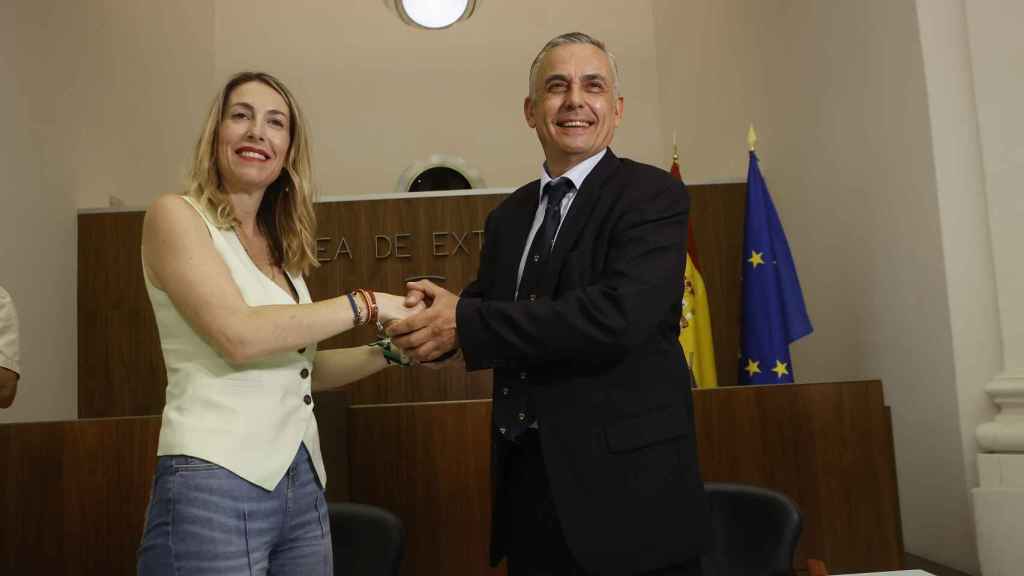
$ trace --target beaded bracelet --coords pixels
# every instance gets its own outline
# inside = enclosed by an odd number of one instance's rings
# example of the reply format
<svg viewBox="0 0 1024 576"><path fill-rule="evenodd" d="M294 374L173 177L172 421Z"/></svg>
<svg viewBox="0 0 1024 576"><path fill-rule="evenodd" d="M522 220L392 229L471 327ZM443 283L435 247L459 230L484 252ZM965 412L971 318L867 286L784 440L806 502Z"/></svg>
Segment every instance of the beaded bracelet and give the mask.
<svg viewBox="0 0 1024 576"><path fill-rule="evenodd" d="M348 300L352 309L354 326L359 326L363 324L361 313L359 307L356 302L354 297L354 293L351 292L346 294Z"/></svg>
<svg viewBox="0 0 1024 576"><path fill-rule="evenodd" d="M360 288L358 291L362 296L367 305L368 313L367 323L376 323L378 320L379 309L376 301L374 292L372 291Z"/></svg>
<svg viewBox="0 0 1024 576"><path fill-rule="evenodd" d="M366 322L369 322L369 317L371 313L371 307L368 295L367 295L363 289L357 289L352 292L359 297L367 311L367 317Z"/></svg>

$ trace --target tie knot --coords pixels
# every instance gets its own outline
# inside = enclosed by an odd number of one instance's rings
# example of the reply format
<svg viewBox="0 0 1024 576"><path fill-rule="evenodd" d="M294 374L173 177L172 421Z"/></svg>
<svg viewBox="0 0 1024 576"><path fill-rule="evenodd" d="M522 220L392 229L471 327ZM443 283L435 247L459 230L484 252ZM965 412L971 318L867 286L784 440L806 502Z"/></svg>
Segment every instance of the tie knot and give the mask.
<svg viewBox="0 0 1024 576"><path fill-rule="evenodd" d="M558 178L547 183L545 187L545 193L547 196L547 204L549 207L554 206L560 206L563 199L567 193L574 189L574 184L569 178Z"/></svg>

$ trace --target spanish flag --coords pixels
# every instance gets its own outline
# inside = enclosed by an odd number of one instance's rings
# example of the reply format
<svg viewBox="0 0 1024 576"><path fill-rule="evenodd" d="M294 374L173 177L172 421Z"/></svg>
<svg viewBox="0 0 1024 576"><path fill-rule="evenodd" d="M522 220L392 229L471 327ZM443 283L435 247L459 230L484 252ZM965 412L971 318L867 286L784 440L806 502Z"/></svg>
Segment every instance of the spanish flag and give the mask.
<svg viewBox="0 0 1024 576"><path fill-rule="evenodd" d="M691 219L688 224L687 256L684 277L684 288L679 339L692 375L692 383L695 388L714 388L718 386L717 381L710 312L705 287L698 260ZM675 150L670 173L682 182L678 159L678 154Z"/></svg>

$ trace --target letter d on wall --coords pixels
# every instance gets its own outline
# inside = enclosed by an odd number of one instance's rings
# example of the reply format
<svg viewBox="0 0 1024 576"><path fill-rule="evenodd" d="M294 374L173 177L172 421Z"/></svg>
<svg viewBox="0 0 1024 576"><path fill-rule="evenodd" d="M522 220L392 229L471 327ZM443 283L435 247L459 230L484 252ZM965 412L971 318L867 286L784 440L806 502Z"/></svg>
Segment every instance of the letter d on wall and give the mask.
<svg viewBox="0 0 1024 576"><path fill-rule="evenodd" d="M375 235L375 257L378 259L384 259L389 257L392 252L392 242L389 236L383 235Z"/></svg>

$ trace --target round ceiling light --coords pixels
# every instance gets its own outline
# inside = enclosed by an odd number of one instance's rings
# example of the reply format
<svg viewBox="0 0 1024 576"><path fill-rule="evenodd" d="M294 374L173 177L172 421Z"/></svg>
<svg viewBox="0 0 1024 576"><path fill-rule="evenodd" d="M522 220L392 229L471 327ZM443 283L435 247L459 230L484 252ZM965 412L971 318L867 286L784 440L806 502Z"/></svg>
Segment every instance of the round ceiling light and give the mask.
<svg viewBox="0 0 1024 576"><path fill-rule="evenodd" d="M424 28L435 29L445 28L471 15L475 7L477 0L394 0L395 7L399 14L407 23Z"/></svg>

